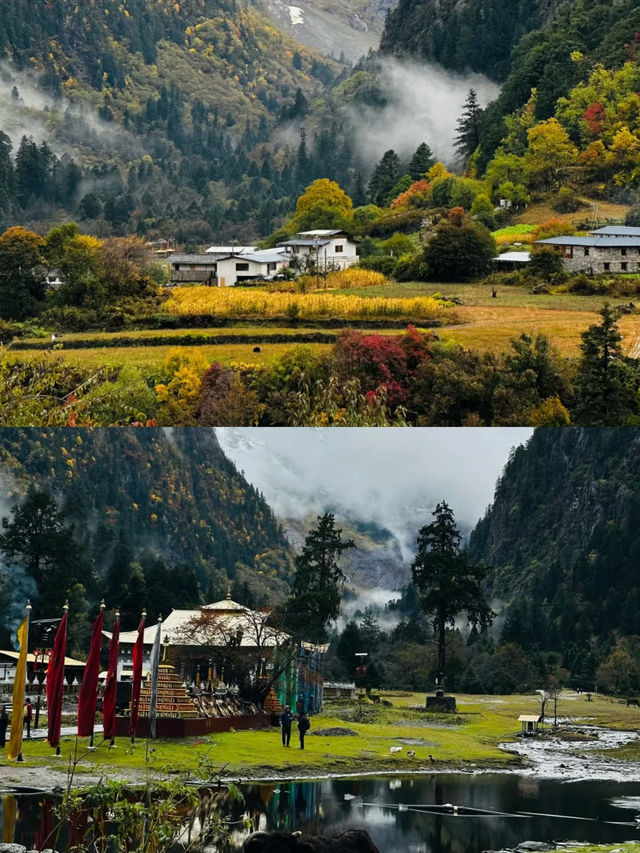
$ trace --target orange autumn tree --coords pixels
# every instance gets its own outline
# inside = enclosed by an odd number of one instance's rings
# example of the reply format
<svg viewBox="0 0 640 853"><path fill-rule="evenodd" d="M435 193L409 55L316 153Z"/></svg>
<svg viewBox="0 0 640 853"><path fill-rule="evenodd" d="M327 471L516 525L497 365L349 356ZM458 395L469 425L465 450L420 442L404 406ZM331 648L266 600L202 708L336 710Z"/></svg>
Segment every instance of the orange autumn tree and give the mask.
<svg viewBox="0 0 640 853"><path fill-rule="evenodd" d="M391 209L401 209L412 206L420 206L415 203L421 200L426 201L432 185L426 180L420 180L414 182L406 191L399 194L390 204Z"/></svg>

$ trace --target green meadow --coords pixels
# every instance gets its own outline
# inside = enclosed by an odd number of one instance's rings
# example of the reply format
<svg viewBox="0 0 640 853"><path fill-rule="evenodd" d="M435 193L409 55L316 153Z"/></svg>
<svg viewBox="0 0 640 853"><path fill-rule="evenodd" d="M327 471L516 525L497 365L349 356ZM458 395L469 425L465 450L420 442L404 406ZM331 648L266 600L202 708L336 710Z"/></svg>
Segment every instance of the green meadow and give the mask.
<svg viewBox="0 0 640 853"><path fill-rule="evenodd" d="M97 749L88 751L88 740L68 736L62 737L61 758L54 757L52 749L41 740L24 741L24 765L1 758L2 778L20 781L24 767L65 769L77 753L78 761L75 773L79 785L84 774L139 779L146 770L159 777L176 774L193 778L231 777L260 779L276 776L282 778L398 771L409 773L456 768L461 770L522 765L519 757L498 746L515 739L519 730L518 714L538 712L539 706L536 696L458 696L458 713L451 715L428 715L424 709L424 694L381 694L391 705L357 701L347 704L329 703L321 714L313 716L304 751L299 750L295 725L290 748L282 747L278 728L220 733L201 738L138 740L132 745L127 738L117 738L115 750L96 739ZM590 703L583 694L565 693L558 702L558 715L578 720L585 726L594 724L626 729L640 728L640 711L609 698L596 695ZM625 760L640 760L640 748L627 746L615 756ZM354 734L335 733L347 729ZM547 717L548 728L553 716Z"/></svg>

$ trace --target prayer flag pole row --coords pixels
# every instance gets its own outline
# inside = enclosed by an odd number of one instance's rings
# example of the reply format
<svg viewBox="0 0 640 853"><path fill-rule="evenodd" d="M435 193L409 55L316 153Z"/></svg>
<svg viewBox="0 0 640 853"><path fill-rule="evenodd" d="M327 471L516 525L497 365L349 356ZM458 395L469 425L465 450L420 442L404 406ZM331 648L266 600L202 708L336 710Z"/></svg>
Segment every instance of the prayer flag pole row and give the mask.
<svg viewBox="0 0 640 853"><path fill-rule="evenodd" d="M69 605L65 602L62 618L57 629L46 673L46 692L48 725L47 740L60 756L61 723ZM93 747L95 718L97 704L101 649L105 604L103 600L93 624L89 652L78 697L77 724L77 736L90 738L90 747ZM29 624L31 605L28 601L25 616L17 631L19 652L13 688L11 729L6 758L22 761L23 710L25 702ZM114 747L116 728L116 701L118 660L120 629L120 613L116 611L108 652L108 664L102 704L103 738L109 742L109 748ZM130 738L134 742L138 724L143 665L144 635L147 613L143 609L133 650L133 673L130 716ZM151 681L150 726L152 739L156 736L157 687L160 652L162 620L159 616L150 661Z"/></svg>

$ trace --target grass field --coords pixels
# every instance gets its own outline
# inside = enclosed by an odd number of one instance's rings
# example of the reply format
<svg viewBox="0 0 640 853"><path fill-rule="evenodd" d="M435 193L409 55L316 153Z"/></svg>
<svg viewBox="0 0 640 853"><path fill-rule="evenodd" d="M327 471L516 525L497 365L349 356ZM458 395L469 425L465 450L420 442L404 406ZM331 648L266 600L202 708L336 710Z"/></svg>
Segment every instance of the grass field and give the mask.
<svg viewBox="0 0 640 853"><path fill-rule="evenodd" d="M134 365L144 369L155 369L161 367L168 355L176 350L176 345L161 346L97 347L93 348L61 350L58 354L67 364L98 369L102 367L120 367L126 365ZM180 347L181 352L188 358L201 359L203 355L210 363L217 362L227 366L235 362L259 366L271 364L280 358L291 348L292 344L283 343L273 344L261 344L259 354L253 351L254 347L252 343L235 344L188 346ZM27 349L10 353L12 360L18 362L40 354L42 350L31 350ZM330 344L304 344L319 353L329 348Z"/></svg>
<svg viewBox="0 0 640 853"><path fill-rule="evenodd" d="M602 200L580 197L585 204L584 207L575 212L561 214L556 211L548 204L533 204L516 217L516 223L539 225L554 219L558 219L570 223L574 221L582 221L589 218L593 215L593 205L597 205L597 216L599 220L611 219L622 221L630 209L629 205L616 204Z"/></svg>
<svg viewBox="0 0 640 853"><path fill-rule="evenodd" d="M186 342L190 338L209 338L211 343L215 343L217 338L226 337L253 338L257 336L267 337L280 336L296 337L307 332L319 331L311 327L272 326L266 327L247 324L238 324L228 328L181 328L168 330L164 329L145 329L122 332L89 331L85 332L68 332L58 336L58 341L63 343L87 340L108 342L134 337L142 341L152 343L156 339L160 340L166 337L184 337ZM48 339L33 337L20 339L27 344L35 344L44 342L47 346L51 345Z"/></svg>
<svg viewBox="0 0 640 853"><path fill-rule="evenodd" d="M356 291L363 300L386 297L403 299L441 294L445 298L455 297L463 303L445 313L449 315L436 330L442 339L450 339L468 348L496 352L507 349L511 339L525 332L531 335L544 332L563 356L574 357L579 354L580 334L590 325L599 321L598 313L607 297L566 293L533 294L528 286L502 284L496 280L497 298L492 298L490 284L455 284L397 283ZM196 354L225 365L237 362L259 365L271 364L293 346L303 343L318 352L325 351L340 329L315 328L312 324L266 326L239 320L237 325L223 328L188 328L165 330L134 330L123 332L84 332L63 334L60 354L67 363L95 368L134 364L146 369L159 368L169 352L179 345L188 356ZM640 346L640 315L623 315L619 322L625 352L637 357ZM34 355L43 345L48 346L47 338L34 338L21 340L19 349L11 351L11 358L19 361ZM369 334L403 334L403 327L392 329L362 329ZM306 335L324 336L326 343L307 343L301 340ZM610 298L612 305L629 303L627 296ZM65 343L76 346L86 340L87 348L65 349ZM345 327L358 329L358 322L345 322ZM416 326L426 328L416 317ZM261 348L259 353L252 352L257 344ZM279 338L279 342L270 342L271 337ZM239 338L237 343L228 339Z"/></svg>
<svg viewBox="0 0 640 853"><path fill-rule="evenodd" d="M382 695L391 701L392 707L357 703L328 705L322 714L314 716L304 752L293 748L282 749L278 729L221 733L198 739L156 740L149 749L142 739L131 746L127 739L118 739L116 750L108 750L103 743L94 753L86 751L86 739L79 743L82 758L78 766L78 783L82 784L82 775L116 771L121 778L147 768L161 775L179 772L201 779L206 764L207 773L223 772L228 777L263 778L277 774L283 777L396 770L407 772L450 767L465 769L470 766L490 768L518 763L518 757L498 749L498 744L514 739L519 729L518 714L539 712L537 697L531 695L505 696L457 696L458 711L456 715L430 715L423 710L424 694L390 693ZM596 695L591 703L583 695L567 692L559 697L558 714L578 718L583 725L596 724L626 729L640 728L640 710L628 708L618 701ZM41 741L24 741L25 765L15 765L0 757L0 780L20 781L22 770L31 767L65 767L75 748L75 737L62 737L62 761L54 758L50 747ZM349 737L318 733L336 727L346 727L357 734ZM391 747L402 743L403 738L411 741L415 756L409 756L407 747L396 753L391 753ZM627 747L622 759L639 760L640 754L637 745L634 751ZM356 721L360 716L367 721Z"/></svg>

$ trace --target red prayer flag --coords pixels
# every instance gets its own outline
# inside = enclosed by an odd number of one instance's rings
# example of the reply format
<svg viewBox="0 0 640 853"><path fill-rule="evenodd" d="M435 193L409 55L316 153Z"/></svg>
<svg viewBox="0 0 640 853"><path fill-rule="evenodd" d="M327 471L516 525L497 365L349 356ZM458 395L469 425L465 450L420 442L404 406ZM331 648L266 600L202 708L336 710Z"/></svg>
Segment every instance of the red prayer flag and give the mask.
<svg viewBox="0 0 640 853"><path fill-rule="evenodd" d="M47 670L46 687L46 692L48 719L48 730L47 740L51 747L58 747L60 742L61 720L64 678L66 644L67 636L67 619L68 607L64 606L64 613L57 630Z"/></svg>
<svg viewBox="0 0 640 853"><path fill-rule="evenodd" d="M109 648L107 675L103 697L103 731L105 740L112 740L115 736L117 675L119 640L120 626L120 620L119 613L116 613Z"/></svg>
<svg viewBox="0 0 640 853"><path fill-rule="evenodd" d="M104 608L102 606L99 613L94 621L88 658L85 667L78 698L78 736L82 737L86 736L92 737L94 732L95 714L96 710L102 636Z"/></svg>
<svg viewBox="0 0 640 853"><path fill-rule="evenodd" d="M146 614L144 610L138 628L138 635L133 648L133 680L131 698L130 723L130 736L135 736L137 728L139 711L139 705L142 677L143 653L145 622Z"/></svg>

